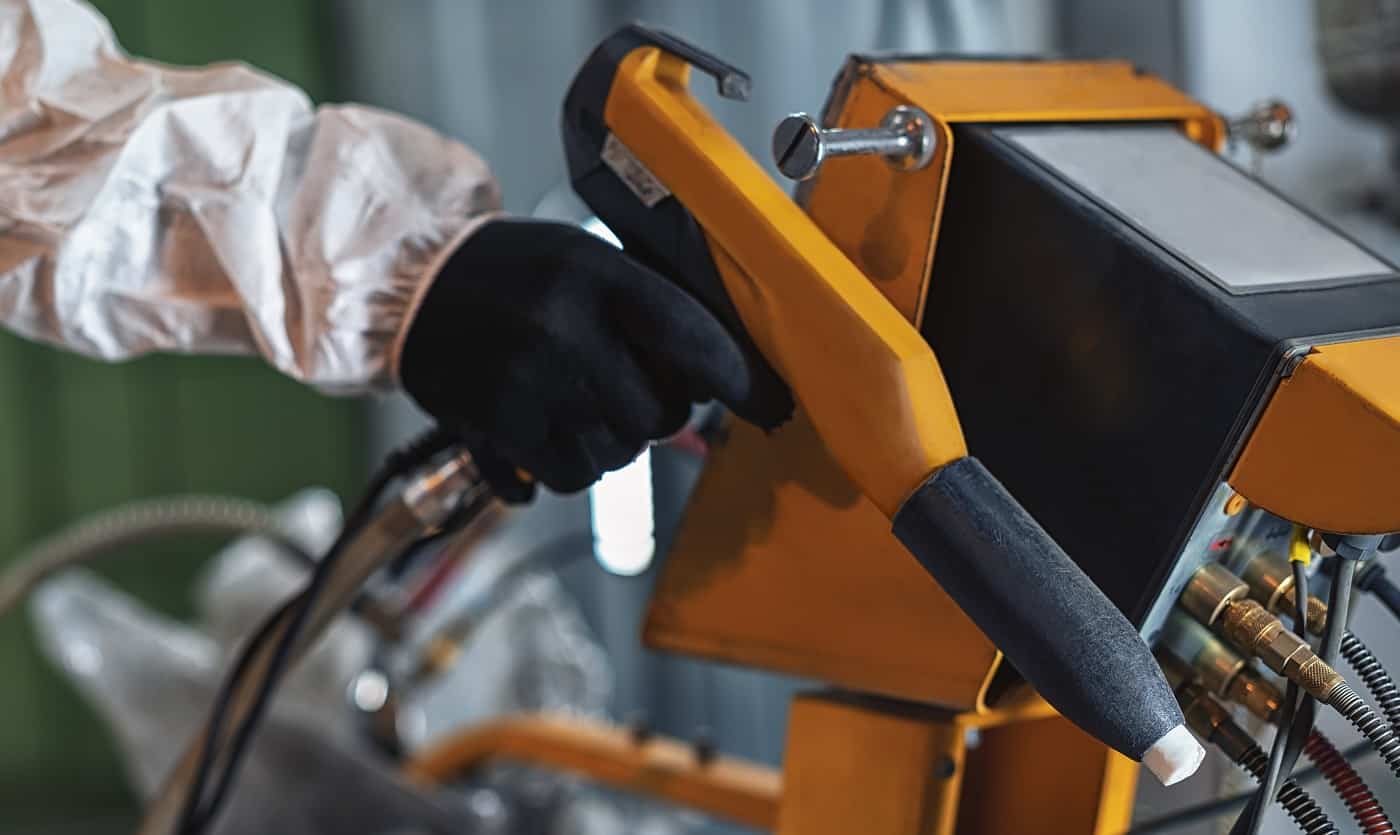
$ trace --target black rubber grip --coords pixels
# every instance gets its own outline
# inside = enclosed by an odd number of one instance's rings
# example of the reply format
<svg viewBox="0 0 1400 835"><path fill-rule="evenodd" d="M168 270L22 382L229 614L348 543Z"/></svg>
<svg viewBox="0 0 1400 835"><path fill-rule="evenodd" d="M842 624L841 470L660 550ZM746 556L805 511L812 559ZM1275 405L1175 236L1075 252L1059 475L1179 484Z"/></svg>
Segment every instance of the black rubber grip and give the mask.
<svg viewBox="0 0 1400 835"><path fill-rule="evenodd" d="M904 505L894 519L894 533L942 587L1001 650L1012 665L1066 718L1125 755L1139 760L1149 747L1183 720L1178 703L1147 646L1127 619L978 460L968 457L941 468Z"/></svg>

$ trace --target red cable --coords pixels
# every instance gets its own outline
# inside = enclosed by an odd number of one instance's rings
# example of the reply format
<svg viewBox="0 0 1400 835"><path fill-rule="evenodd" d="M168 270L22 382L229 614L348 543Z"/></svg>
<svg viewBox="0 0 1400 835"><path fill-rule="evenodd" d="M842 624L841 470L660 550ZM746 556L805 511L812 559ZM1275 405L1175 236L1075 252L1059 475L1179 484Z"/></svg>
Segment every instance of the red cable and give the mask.
<svg viewBox="0 0 1400 835"><path fill-rule="evenodd" d="M1304 751L1344 802L1366 835L1395 835L1396 830L1369 787L1352 766L1331 742L1321 732L1314 730L1305 742Z"/></svg>
<svg viewBox="0 0 1400 835"><path fill-rule="evenodd" d="M406 606L407 611L421 613L432 605L448 582L456 578L469 549L460 548L451 553L441 553L436 561L428 570L425 579L410 593Z"/></svg>

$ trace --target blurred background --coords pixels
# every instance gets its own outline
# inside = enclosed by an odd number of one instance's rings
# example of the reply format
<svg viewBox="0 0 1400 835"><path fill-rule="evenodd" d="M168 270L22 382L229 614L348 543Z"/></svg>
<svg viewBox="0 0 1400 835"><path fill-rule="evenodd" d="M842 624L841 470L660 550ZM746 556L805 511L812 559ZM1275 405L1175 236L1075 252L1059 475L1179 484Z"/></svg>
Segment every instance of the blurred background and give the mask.
<svg viewBox="0 0 1400 835"><path fill-rule="evenodd" d="M95 0L128 51L169 63L243 60L300 84L318 101L360 101L409 114L476 148L495 170L514 213L553 212L566 203L557 117L565 86L588 51L617 25L635 18L665 27L745 68L755 79L750 103L708 102L755 156L765 161L771 126L792 110L818 111L846 53L861 49L1128 57L1228 115L1272 95L1290 103L1300 130L1287 152L1259 163L1259 176L1392 259L1400 259L1400 230L1389 213L1395 186L1391 129L1342 106L1325 81L1315 5L1311 0L1181 0L1126 4L1105 0L669 0L250 0L192 3L181 0ZM374 460L422 425L406 402L333 400L305 390L252 360L156 357L113 367L75 358L0 335L0 554L8 555L64 523L127 499L188 491L220 492L273 502L309 485L325 485L351 501ZM130 827L134 805L108 732L66 682L40 658L29 623L13 617L0 624L0 833L118 832ZM727 752L776 763L781 755L788 698L801 682L641 651L636 636L655 566L635 576L612 576L585 559L562 570L564 586L577 600L588 626L610 656L615 680L609 711L618 720L644 715L660 730L683 737L704 733ZM191 613L190 588L207 548L195 542L115 560L102 571L147 602L177 617ZM588 496L547 497L512 518L495 548L522 549L594 530ZM664 448L651 457L655 552L661 560L701 461L687 451ZM1144 817L1169 807L1168 797L1144 784L1139 803ZM1391 4L1322 2L1340 16ZM1187 793L1210 794L1224 777L1218 768ZM1400 793L1382 797L1400 809Z"/></svg>

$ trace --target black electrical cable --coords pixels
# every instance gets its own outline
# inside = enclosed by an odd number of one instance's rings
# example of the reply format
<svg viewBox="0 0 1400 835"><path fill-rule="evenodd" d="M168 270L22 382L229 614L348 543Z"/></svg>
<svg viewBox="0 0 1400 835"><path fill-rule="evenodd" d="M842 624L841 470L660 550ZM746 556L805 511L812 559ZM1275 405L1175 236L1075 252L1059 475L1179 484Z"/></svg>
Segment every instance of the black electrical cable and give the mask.
<svg viewBox="0 0 1400 835"><path fill-rule="evenodd" d="M193 782L185 800L176 830L179 835L195 835L205 830L220 806L228 785L240 766L243 752L252 728L257 725L289 659L291 650L312 607L311 603L320 592L344 545L359 528L346 524L336 541L318 563L305 588L268 618L253 638L244 644L237 661L222 685L209 718L203 748ZM212 793L205 799L214 765L220 758L221 741L233 697L263 647L277 634L279 625L283 627L245 719L231 733L228 754ZM373 506L377 493L373 489L360 504Z"/></svg>
<svg viewBox="0 0 1400 835"><path fill-rule="evenodd" d="M1336 688L1329 701L1333 708L1356 727L1375 747L1394 775L1400 776L1400 735L1358 695L1349 684L1344 683ZM1329 604L1329 612L1323 640L1323 659L1335 667L1335 657L1339 653L1349 609L1351 589L1357 568L1356 561L1348 559L1337 564Z"/></svg>
<svg viewBox="0 0 1400 835"><path fill-rule="evenodd" d="M195 778L185 799L176 829L177 835L199 835L207 829L217 814L240 767L248 745L288 664L301 629L345 545L368 523L386 487L395 478L420 465L455 442L454 436L439 428L435 428L390 454L373 477L364 495L347 519L338 538L317 565L304 589L266 621L255 636L245 644L238 661L222 685L209 720ZM276 625L286 622L245 717L232 734L223 768L213 791L206 800L205 796L214 764L220 759L220 743L233 695L263 646L278 632Z"/></svg>
<svg viewBox="0 0 1400 835"><path fill-rule="evenodd" d="M1341 642L1341 653L1363 682L1394 731L1400 732L1400 688L1379 660L1357 636L1348 631Z"/></svg>
<svg viewBox="0 0 1400 835"><path fill-rule="evenodd" d="M1338 667L1341 643L1348 627L1351 595L1357 571L1357 560L1337 557L1337 562L1330 590L1328 604L1328 614L1319 652L1324 662L1334 669Z"/></svg>
<svg viewBox="0 0 1400 835"><path fill-rule="evenodd" d="M1299 690L1297 683L1289 681L1277 730L1270 751L1267 768L1261 780L1259 788L1231 829L1231 834L1245 833L1256 835L1261 831L1266 809L1275 801L1279 785L1292 770L1296 757L1291 761L1287 760L1289 741L1293 733L1299 706L1298 700ZM1304 563L1294 560L1292 564L1295 603L1294 622L1295 631L1306 640L1306 606L1308 598L1308 579ZM1311 716L1307 716L1307 728L1311 730Z"/></svg>
<svg viewBox="0 0 1400 835"><path fill-rule="evenodd" d="M1123 835L1150 835L1212 820L1244 808L1255 795L1255 791L1251 790L1194 805L1135 825L1123 833ZM1342 755L1350 763L1376 754L1374 746L1368 741L1363 740L1342 750ZM1315 765L1300 770L1293 775L1294 781L1301 785L1313 783L1323 776L1320 769Z"/></svg>
<svg viewBox="0 0 1400 835"><path fill-rule="evenodd" d="M1374 595L1396 619L1400 619L1400 588L1388 579L1385 567L1376 559L1370 559L1357 576L1356 588ZM1387 550L1383 541L1381 550ZM1392 537L1387 537L1388 542Z"/></svg>

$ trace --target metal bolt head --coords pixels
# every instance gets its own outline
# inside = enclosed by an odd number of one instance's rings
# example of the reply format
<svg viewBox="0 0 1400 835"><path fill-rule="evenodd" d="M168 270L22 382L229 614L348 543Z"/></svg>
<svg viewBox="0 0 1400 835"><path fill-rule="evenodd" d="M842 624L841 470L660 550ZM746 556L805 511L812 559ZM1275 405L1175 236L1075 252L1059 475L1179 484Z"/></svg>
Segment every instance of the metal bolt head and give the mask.
<svg viewBox="0 0 1400 835"><path fill-rule="evenodd" d="M919 170L927 166L932 160L937 144L933 126L929 117L921 111L907 106L898 106L891 110L882 121L881 126L892 134L907 137L908 152L902 155L887 157L888 161L899 170L910 171Z"/></svg>
<svg viewBox="0 0 1400 835"><path fill-rule="evenodd" d="M821 166L826 156L825 140L820 126L813 117L805 113L797 113L784 118L775 129L772 139L772 152L776 165L784 176L794 180L807 180L814 176Z"/></svg>
<svg viewBox="0 0 1400 835"><path fill-rule="evenodd" d="M1291 108L1282 100L1270 99L1255 104L1245 113L1230 121L1230 131L1259 152L1275 152L1286 146L1296 136L1296 122Z"/></svg>

